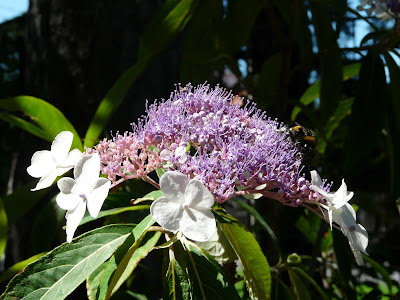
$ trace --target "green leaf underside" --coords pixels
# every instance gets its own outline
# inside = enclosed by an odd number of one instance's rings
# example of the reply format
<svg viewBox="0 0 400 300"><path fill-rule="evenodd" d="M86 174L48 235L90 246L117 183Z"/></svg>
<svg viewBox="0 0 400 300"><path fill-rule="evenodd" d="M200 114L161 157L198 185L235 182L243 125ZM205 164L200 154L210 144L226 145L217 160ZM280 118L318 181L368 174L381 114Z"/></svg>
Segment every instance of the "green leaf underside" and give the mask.
<svg viewBox="0 0 400 300"><path fill-rule="evenodd" d="M30 118L35 123L31 123L19 117L12 115L13 114L0 113L0 118L21 128L39 137L48 141L52 141L56 135L62 131L69 131L74 134L74 138L71 149L77 148L81 150L83 149L79 136L72 124L68 120L58 109L49 103L41 99L29 96L19 96L10 98L0 99L0 109L5 109L8 113L21 112Z"/></svg>
<svg viewBox="0 0 400 300"><path fill-rule="evenodd" d="M12 279L0 299L63 299L67 296L77 287L95 270L114 253L117 248L130 236L132 231L137 226L133 225L109 225L94 230L84 234L74 239L72 243L65 243L58 247L27 267L24 271ZM138 226L150 226L155 221L148 215Z"/></svg>
<svg viewBox="0 0 400 300"><path fill-rule="evenodd" d="M245 227L245 226L239 223L223 223L218 225L220 226L240 260L242 264L245 279L249 292L250 297L253 299L270 299L271 289L271 277L269 264L254 236Z"/></svg>

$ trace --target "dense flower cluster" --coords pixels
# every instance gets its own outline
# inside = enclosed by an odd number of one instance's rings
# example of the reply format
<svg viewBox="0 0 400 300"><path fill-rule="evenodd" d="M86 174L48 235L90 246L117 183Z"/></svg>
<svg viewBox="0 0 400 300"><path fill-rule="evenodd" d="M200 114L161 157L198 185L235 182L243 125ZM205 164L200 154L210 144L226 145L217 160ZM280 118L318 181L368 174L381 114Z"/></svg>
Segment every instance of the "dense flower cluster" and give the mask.
<svg viewBox="0 0 400 300"><path fill-rule="evenodd" d="M179 86L169 99L154 103L147 108L147 115L133 125L133 131L122 135L117 133L112 140L104 140L97 145L94 150L87 149L88 153L98 152L102 163L102 172L113 182L135 177L142 177L162 166L168 170L176 170L186 175L190 179L200 180L212 193L218 202L223 202L237 194L259 193L281 201L286 204L295 206L304 201L321 199L320 195L309 189L310 183L301 176L301 156L294 144L288 137L284 124L269 118L251 102L243 107L234 104L232 94L221 88L210 89L209 85L201 85L195 88L188 84L185 88ZM262 185L266 185L262 190L256 189ZM328 185L325 192L329 192Z"/></svg>

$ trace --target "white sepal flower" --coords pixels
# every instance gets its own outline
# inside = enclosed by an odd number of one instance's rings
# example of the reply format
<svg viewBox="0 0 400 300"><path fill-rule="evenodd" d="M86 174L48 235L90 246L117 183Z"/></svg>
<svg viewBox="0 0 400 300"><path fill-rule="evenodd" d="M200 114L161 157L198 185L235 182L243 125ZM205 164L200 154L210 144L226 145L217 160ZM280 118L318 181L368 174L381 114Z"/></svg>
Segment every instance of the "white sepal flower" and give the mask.
<svg viewBox="0 0 400 300"><path fill-rule="evenodd" d="M164 228L174 233L181 231L183 235L192 240L202 242L209 240L216 230L216 222L213 214L210 209L214 203L214 198L210 191L200 181L193 179L189 181L184 174L174 171L168 171L160 179L160 186L164 195L153 202L150 208L150 212L154 219Z"/></svg>
<svg viewBox="0 0 400 300"><path fill-rule="evenodd" d="M328 212L328 218L332 229L332 221L339 225L343 233L348 239L350 245L358 265L362 265L363 263L361 252L367 254L366 249L368 245L368 233L362 225L356 223L356 213L353 207L347 202L353 197L354 193L346 191L348 190L343 178L341 187L334 193L328 193L322 190L322 181L319 175L316 171L311 171L311 189L319 193L327 200L328 206L322 205Z"/></svg>
<svg viewBox="0 0 400 300"><path fill-rule="evenodd" d="M58 205L63 209L67 210L66 217L67 221L66 226L67 242L71 242L76 229L77 228L85 213L87 208L89 213L92 217L96 218L108 194L111 183L107 178L99 178L100 166L100 159L97 153L92 155L85 155L79 160L74 169L74 179L70 178L62 178L57 182L60 192L56 199Z"/></svg>
<svg viewBox="0 0 400 300"><path fill-rule="evenodd" d="M334 193L328 193L321 188L322 184L322 181L318 173L314 170L310 172L311 174L311 189L317 192L323 196L327 200L328 204L326 208L328 211L328 217L331 228L332 228L332 212L340 208L344 205L353 197L354 193L347 191L347 186L344 181L344 179L342 180L342 184L338 190Z"/></svg>
<svg viewBox="0 0 400 300"><path fill-rule="evenodd" d="M51 186L55 179L69 170L78 162L82 155L81 150L75 149L70 152L69 151L71 147L73 139L73 134L68 131L63 131L56 136L51 146L51 151L46 150L38 151L34 153L31 160L31 164L27 169L28 174L33 177L40 179L36 186L32 191L43 189Z"/></svg>

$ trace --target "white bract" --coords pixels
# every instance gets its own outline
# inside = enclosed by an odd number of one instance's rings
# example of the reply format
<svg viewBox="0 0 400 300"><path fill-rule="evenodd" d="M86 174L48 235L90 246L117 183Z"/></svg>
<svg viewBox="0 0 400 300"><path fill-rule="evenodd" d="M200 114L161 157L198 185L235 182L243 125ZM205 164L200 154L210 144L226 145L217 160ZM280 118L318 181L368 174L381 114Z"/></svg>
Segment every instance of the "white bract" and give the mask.
<svg viewBox="0 0 400 300"><path fill-rule="evenodd" d="M77 228L85 213L87 208L89 213L92 217L96 218L108 194L111 183L107 178L99 178L100 166L100 159L98 154L84 156L79 160L74 169L74 179L70 178L62 178L57 182L60 192L56 199L58 205L63 209L67 210L66 217L67 220L66 225L67 242L71 242L76 229Z"/></svg>
<svg viewBox="0 0 400 300"><path fill-rule="evenodd" d="M328 219L332 228L332 221L339 225L344 235L348 238L350 246L356 259L357 264L360 265L363 263L361 252L367 254L366 249L368 245L368 234L364 227L356 223L356 213L353 207L347 202L353 197L354 193L346 191L348 190L343 178L341 187L334 193L328 193L321 189L322 185L322 181L319 175L316 171L311 171L311 182L312 184L310 188L322 195L328 203L328 206L320 204L328 211Z"/></svg>
<svg viewBox="0 0 400 300"><path fill-rule="evenodd" d="M164 195L153 202L150 208L150 212L154 219L164 228L174 233L181 231L183 235L192 240L202 242L209 240L216 230L216 222L213 214L210 209L214 203L214 198L210 191L200 181L193 179L189 181L184 174L174 171L168 171L160 179L160 186Z"/></svg>
<svg viewBox="0 0 400 300"><path fill-rule="evenodd" d="M43 189L51 186L55 179L69 170L78 162L82 155L81 151L75 149L70 152L69 151L71 147L73 139L73 134L68 131L63 131L56 136L51 146L51 151L46 150L38 151L34 153L31 160L31 164L27 169L28 174L33 177L40 179L36 186L32 191Z"/></svg>

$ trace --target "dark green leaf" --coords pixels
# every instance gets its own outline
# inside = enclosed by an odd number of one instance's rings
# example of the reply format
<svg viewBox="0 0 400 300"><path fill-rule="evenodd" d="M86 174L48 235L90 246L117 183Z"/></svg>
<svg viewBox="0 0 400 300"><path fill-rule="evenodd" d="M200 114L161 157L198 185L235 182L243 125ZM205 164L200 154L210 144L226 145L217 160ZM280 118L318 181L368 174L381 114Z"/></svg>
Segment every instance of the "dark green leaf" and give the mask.
<svg viewBox="0 0 400 300"><path fill-rule="evenodd" d="M117 250L120 245L130 236L132 231L136 227L133 225L110 225L89 232L74 239L72 243L65 243L58 247L27 267L24 270L11 280L5 292L0 299L19 299L23 298L28 299L63 299L66 297L95 270Z"/></svg>
<svg viewBox="0 0 400 300"><path fill-rule="evenodd" d="M157 243L161 236L161 232L156 232L152 234L146 234L150 237L143 241L141 245L138 248L139 242L139 237L137 243L133 244L127 252L119 263L117 268L115 271L107 291L106 298L107 299L117 291L121 285L125 282L135 269L140 261L145 258Z"/></svg>
<svg viewBox="0 0 400 300"><path fill-rule="evenodd" d="M320 69L319 71L321 83L320 84L320 106L322 118L328 118L334 111L341 98L342 66L341 54L338 47L337 40L337 36L332 27L332 21L327 3L321 2L310 2L310 6L312 15L312 21L315 29L315 33L319 52L318 53Z"/></svg>
<svg viewBox="0 0 400 300"><path fill-rule="evenodd" d="M288 272L290 279L292 288L297 299L306 300L310 299L311 300L311 296L307 288L300 277L293 271L289 269Z"/></svg>
<svg viewBox="0 0 400 300"><path fill-rule="evenodd" d="M43 252L35 255L25 260L19 262L9 268L3 272L0 276L0 283L5 282L9 280L13 277L19 272L25 268L30 264L34 262L47 253Z"/></svg>
<svg viewBox="0 0 400 300"><path fill-rule="evenodd" d="M388 287L389 292L393 291L392 290L392 280L391 280L389 272L381 265L369 257L370 256L363 255L364 260L369 263L376 272L380 274L387 285Z"/></svg>
<svg viewBox="0 0 400 300"><path fill-rule="evenodd" d="M359 78L359 87L351 109L350 124L345 146L346 152L346 157L344 163L347 171L361 173L365 165L365 161L369 158L376 146L380 144L380 139L385 123L387 102L386 104L387 94L386 79L383 62L378 54L373 51L369 51L368 55L363 58Z"/></svg>
<svg viewBox="0 0 400 300"><path fill-rule="evenodd" d="M74 127L58 109L44 100L29 96L17 96L17 97L2 99L0 101L0 108L8 112L8 113L0 113L0 118L13 124L47 141L53 141L54 137L62 131L71 131L74 135L74 139L72 145L72 149L77 148L82 150L82 144L78 135ZM20 117L15 116L9 113L16 113L17 112L23 113L35 123L28 122Z"/></svg>
<svg viewBox="0 0 400 300"><path fill-rule="evenodd" d="M26 185L21 187L11 194L3 198L3 202L7 215L9 225L14 224L21 217L31 210L48 192L48 190L40 190L32 192L31 190L36 186L36 180L35 182L31 182Z"/></svg>
<svg viewBox="0 0 400 300"><path fill-rule="evenodd" d="M271 228L268 224L257 211L251 206L245 203L244 202L234 198L233 200L244 208L251 214L254 216L257 221L261 224L264 229L268 234L272 240L273 243L280 257L282 257L282 252L279 245L279 242L275 234Z"/></svg>
<svg viewBox="0 0 400 300"><path fill-rule="evenodd" d="M185 243L186 251L186 263L190 280L192 286L193 298L214 299L240 299L233 284L226 275L220 265L212 257L192 243L188 242Z"/></svg>
<svg viewBox="0 0 400 300"><path fill-rule="evenodd" d="M320 295L322 299L328 300L330 299L323 291L313 279L305 272L301 269L296 267L292 267L293 271L294 270L302 276L314 286L314 287Z"/></svg>
<svg viewBox="0 0 400 300"><path fill-rule="evenodd" d="M239 258L243 268L244 275L251 299L270 299L271 289L271 277L269 264L254 236L241 224L237 222L233 223L223 223L219 225Z"/></svg>
<svg viewBox="0 0 400 300"><path fill-rule="evenodd" d="M167 275L164 288L164 299L183 300L191 300L190 284L188 275L183 268L175 258L171 253L171 255Z"/></svg>

